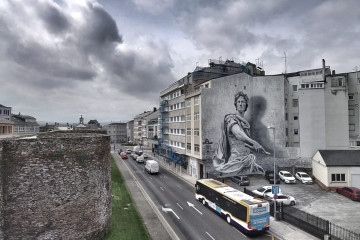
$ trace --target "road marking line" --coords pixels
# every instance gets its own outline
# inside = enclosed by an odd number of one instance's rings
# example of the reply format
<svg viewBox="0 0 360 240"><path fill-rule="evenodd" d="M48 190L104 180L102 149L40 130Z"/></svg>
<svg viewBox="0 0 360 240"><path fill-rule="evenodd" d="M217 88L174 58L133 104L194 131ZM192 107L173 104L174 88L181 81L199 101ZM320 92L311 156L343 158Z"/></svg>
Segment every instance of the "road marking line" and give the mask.
<svg viewBox="0 0 360 240"><path fill-rule="evenodd" d="M149 178L152 180L152 178L150 176Z"/></svg>
<svg viewBox="0 0 360 240"><path fill-rule="evenodd" d="M182 188L181 187L177 185L177 187L181 189L182 190L184 189Z"/></svg>
<svg viewBox="0 0 360 240"><path fill-rule="evenodd" d="M246 238L248 237L246 236L242 233L242 232L237 229L238 228L232 227L237 231L243 236Z"/></svg>
<svg viewBox="0 0 360 240"><path fill-rule="evenodd" d="M211 239L215 240L215 238L213 238L207 231L206 233Z"/></svg>
<svg viewBox="0 0 360 240"><path fill-rule="evenodd" d="M161 187L159 188L163 191L165 190Z"/></svg>
<svg viewBox="0 0 360 240"><path fill-rule="evenodd" d="M183 209L179 203L175 203L180 207L183 211Z"/></svg>

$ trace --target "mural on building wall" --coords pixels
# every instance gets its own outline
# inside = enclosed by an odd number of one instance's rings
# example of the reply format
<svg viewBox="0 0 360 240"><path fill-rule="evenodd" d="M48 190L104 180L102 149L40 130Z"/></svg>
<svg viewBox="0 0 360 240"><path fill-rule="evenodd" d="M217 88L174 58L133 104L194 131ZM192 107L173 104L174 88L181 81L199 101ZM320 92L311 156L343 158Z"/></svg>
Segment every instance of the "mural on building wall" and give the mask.
<svg viewBox="0 0 360 240"><path fill-rule="evenodd" d="M249 104L249 98L246 93L241 91L235 94L234 103L236 112L227 114L225 115L221 125L221 138L212 160L214 169L219 176L225 176L254 173L264 173L264 169L257 163L254 152L269 155L271 154L261 145L258 142L251 138L250 131L250 123L246 120L244 116Z"/></svg>

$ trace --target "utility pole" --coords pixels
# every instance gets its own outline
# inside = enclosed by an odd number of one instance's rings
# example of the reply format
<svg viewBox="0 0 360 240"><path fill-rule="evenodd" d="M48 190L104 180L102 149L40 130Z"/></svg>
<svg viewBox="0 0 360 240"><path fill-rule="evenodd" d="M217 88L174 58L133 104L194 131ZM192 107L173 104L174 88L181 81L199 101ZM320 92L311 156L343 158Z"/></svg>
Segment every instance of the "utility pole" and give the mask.
<svg viewBox="0 0 360 240"><path fill-rule="evenodd" d="M357 94L357 101L356 105L358 109L358 135L357 140L360 141L360 82L358 78L358 68L356 65L354 69L356 72L356 78Z"/></svg>

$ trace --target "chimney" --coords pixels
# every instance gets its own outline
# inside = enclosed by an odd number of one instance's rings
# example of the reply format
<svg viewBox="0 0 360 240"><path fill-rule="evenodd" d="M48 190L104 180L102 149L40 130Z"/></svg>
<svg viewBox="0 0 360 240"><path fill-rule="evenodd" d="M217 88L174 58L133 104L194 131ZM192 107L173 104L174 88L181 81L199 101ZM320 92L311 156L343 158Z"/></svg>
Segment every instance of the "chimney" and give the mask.
<svg viewBox="0 0 360 240"><path fill-rule="evenodd" d="M153 112L156 112L157 110L157 108L155 106L153 109Z"/></svg>
<svg viewBox="0 0 360 240"><path fill-rule="evenodd" d="M332 70L332 75L335 75L335 70Z"/></svg>

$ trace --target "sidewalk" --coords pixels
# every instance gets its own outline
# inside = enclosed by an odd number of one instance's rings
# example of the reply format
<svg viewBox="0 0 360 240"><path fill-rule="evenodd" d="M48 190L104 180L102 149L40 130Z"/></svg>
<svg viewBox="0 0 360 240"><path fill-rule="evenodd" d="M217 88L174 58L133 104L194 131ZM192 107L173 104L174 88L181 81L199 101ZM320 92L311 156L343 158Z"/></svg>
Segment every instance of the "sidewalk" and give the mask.
<svg viewBox="0 0 360 240"><path fill-rule="evenodd" d="M270 233L276 237L276 238L284 240L312 240L319 239L304 231L284 221L277 221L272 217L270 217L270 228L269 233ZM182 180L195 187L196 179L187 174L180 174L173 169L164 161L162 157L157 155L153 156L153 153L149 152L145 152L149 155L153 157L157 160L161 167L165 169L173 174Z"/></svg>

